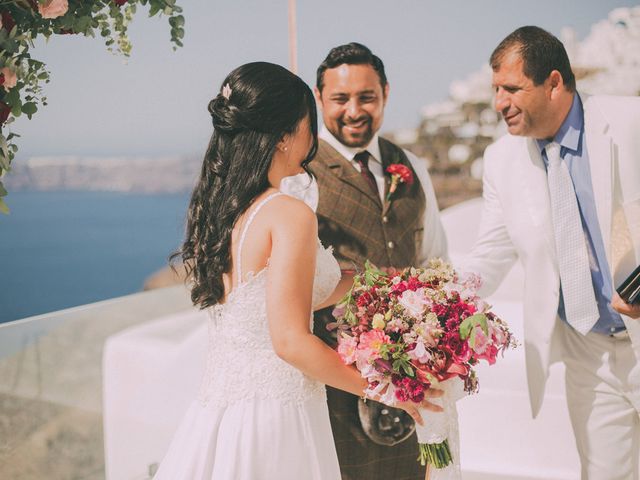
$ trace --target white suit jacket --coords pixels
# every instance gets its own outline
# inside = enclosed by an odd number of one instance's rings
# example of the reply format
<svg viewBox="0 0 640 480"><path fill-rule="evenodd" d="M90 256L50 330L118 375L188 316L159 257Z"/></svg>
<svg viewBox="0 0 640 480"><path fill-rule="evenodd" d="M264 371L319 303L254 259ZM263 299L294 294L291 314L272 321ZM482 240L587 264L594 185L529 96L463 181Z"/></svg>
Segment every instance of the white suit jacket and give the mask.
<svg viewBox="0 0 640 480"><path fill-rule="evenodd" d="M480 295L488 295L496 289L514 262L519 259L524 270L525 282L523 299L526 367L532 413L535 418L541 408L550 363L561 359L558 331L559 275L555 250L546 172L544 164L535 141L529 138L506 135L487 148L484 155L483 214L478 238L469 257L463 261L462 269L480 273L484 281ZM640 97L617 97L593 96L584 101L585 135L598 219L615 288L640 262ZM623 316L637 357L640 362L640 321Z"/></svg>

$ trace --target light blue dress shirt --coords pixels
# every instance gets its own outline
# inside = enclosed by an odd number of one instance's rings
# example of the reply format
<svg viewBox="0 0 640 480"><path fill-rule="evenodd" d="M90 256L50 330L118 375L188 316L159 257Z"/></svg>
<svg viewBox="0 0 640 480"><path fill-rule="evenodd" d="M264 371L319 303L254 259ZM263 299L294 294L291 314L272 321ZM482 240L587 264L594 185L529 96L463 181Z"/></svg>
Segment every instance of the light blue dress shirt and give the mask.
<svg viewBox="0 0 640 480"><path fill-rule="evenodd" d="M606 257L604 245L598 221L592 185L588 154L585 141L584 122L584 114L581 99L576 92L569 114L552 141L557 142L561 147L560 153L562 160L566 162L574 187L577 198L584 233L588 251L591 276L600 317L591 331L603 334L610 334L620 332L626 328L621 317L610 305L613 294L613 287L611 279L610 270ZM545 148L552 140L537 140L546 168L548 165ZM566 322L562 292L561 292L558 312L561 319Z"/></svg>

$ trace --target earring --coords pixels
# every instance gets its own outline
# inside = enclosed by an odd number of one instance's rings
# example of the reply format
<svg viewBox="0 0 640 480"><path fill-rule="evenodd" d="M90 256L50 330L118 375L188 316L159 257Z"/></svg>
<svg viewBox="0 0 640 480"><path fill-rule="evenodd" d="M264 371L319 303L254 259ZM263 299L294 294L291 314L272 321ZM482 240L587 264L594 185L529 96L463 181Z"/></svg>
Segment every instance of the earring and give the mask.
<svg viewBox="0 0 640 480"><path fill-rule="evenodd" d="M285 153L288 149L288 147L286 146L285 147L284 145L283 150Z"/></svg>

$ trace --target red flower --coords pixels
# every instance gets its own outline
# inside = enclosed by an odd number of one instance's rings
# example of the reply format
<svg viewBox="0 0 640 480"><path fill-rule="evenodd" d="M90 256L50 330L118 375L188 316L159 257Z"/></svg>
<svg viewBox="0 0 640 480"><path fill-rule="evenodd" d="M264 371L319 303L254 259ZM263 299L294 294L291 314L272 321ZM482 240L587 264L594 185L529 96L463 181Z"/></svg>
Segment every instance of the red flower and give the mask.
<svg viewBox="0 0 640 480"><path fill-rule="evenodd" d="M114 0L114 3L119 7L120 7L127 3L128 0Z"/></svg>
<svg viewBox="0 0 640 480"><path fill-rule="evenodd" d="M399 181L406 184L411 185L413 182L413 174L410 168L402 164L392 164L387 167L386 171L393 177L395 175L399 176Z"/></svg>
<svg viewBox="0 0 640 480"><path fill-rule="evenodd" d="M473 352L470 350L467 340L462 340L457 332L448 332L444 338L444 348L449 351L455 363L460 364L468 362Z"/></svg>
<svg viewBox="0 0 640 480"><path fill-rule="evenodd" d="M399 183L405 183L410 186L413 182L413 174L410 168L402 164L392 164L387 167L386 172L391 175L391 183L387 197L387 202L391 196L396 190Z"/></svg>
<svg viewBox="0 0 640 480"><path fill-rule="evenodd" d="M11 107L7 104L4 102L0 101L0 125L4 124L8 118L11 111Z"/></svg>
<svg viewBox="0 0 640 480"><path fill-rule="evenodd" d="M1 17L1 22L2 28L6 29L7 33L11 31L15 25L15 21L11 15L9 11L3 11L0 13Z"/></svg>

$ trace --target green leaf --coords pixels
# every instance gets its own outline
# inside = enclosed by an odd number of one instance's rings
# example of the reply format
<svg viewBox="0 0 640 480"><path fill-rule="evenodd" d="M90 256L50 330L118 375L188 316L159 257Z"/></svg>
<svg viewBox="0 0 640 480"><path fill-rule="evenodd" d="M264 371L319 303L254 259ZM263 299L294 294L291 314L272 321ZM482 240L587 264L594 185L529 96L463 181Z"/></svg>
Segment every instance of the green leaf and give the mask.
<svg viewBox="0 0 640 480"><path fill-rule="evenodd" d="M7 142L4 136L0 134L0 162L1 166L4 170L9 171L10 169L10 155Z"/></svg>
<svg viewBox="0 0 640 480"><path fill-rule="evenodd" d="M171 17L169 19L169 25L175 28L181 27L185 24L184 18L181 14L177 16Z"/></svg>
<svg viewBox="0 0 640 480"><path fill-rule="evenodd" d="M0 213L7 214L11 213L10 212L10 210L2 198L0 198ZM0 184L1 186L1 181Z"/></svg>
<svg viewBox="0 0 640 480"><path fill-rule="evenodd" d="M487 318L485 314L476 314L466 318L466 319L461 322L460 327L460 336L462 340L468 339L472 331L476 326L480 326L484 333L488 336L488 331Z"/></svg>
<svg viewBox="0 0 640 480"><path fill-rule="evenodd" d="M22 105L22 112L26 114L27 116L31 116L37 112L37 105L33 102L27 102Z"/></svg>
<svg viewBox="0 0 640 480"><path fill-rule="evenodd" d="M351 325L355 325L357 322L357 318L353 312L349 309L347 309L345 313L344 318L347 323Z"/></svg>
<svg viewBox="0 0 640 480"><path fill-rule="evenodd" d="M5 151L5 148L6 142L3 142L3 144L1 148L0 157L0 169L2 169L6 171L10 171L10 165L11 161L10 154L8 150L8 148L14 147L16 145L8 145L8 147Z"/></svg>
<svg viewBox="0 0 640 480"><path fill-rule="evenodd" d="M403 354L403 357L398 359L393 362L392 366L395 371L400 372L401 369L407 376L414 378L415 373L407 358Z"/></svg>

